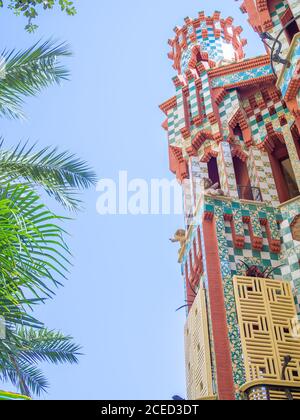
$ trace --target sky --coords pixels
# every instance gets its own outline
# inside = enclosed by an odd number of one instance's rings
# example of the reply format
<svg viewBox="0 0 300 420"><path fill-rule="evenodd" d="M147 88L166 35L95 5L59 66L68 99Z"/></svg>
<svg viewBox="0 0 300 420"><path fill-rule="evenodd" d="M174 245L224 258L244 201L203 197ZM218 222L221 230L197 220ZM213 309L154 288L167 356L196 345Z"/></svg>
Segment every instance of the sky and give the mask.
<svg viewBox="0 0 300 420"><path fill-rule="evenodd" d="M175 74L167 54L169 50L167 40L173 36L173 28L177 25L181 26L186 16L196 17L198 12L205 9L208 15L219 9L224 17L233 16L236 24L244 27L244 35L249 41L246 51L248 57L261 54L263 50L257 35L252 30L238 7L240 2L213 0L206 2L199 0L116 0L110 1L90 0L76 2L78 13L75 17L68 17L58 11L45 13L38 18L39 29L33 36L24 32L25 20L4 9L0 11L2 49L24 49L40 39L53 38L70 43L75 56L64 61L71 71L71 80L61 86L48 89L37 97L26 101L25 111L29 118L26 122L1 120L0 133L5 139L5 145L10 146L22 140L38 141L40 147L47 145L59 146L60 150L70 150L89 162L100 178L117 179L120 170L126 170L130 179L174 178L168 168L168 156L166 132L160 127L165 117L157 106L175 94L172 78ZM183 329L185 320L185 311L175 312L176 308L184 304L183 283L177 258L178 246L170 243L169 239L183 223L182 216L100 216L95 209L99 193L93 188L83 194L86 209L66 226L70 234L68 242L74 256L73 267L64 288L59 290L54 300L39 308L36 314L50 329L58 329L73 336L83 347L83 355L78 366L42 366L52 386L44 399L94 399L109 400L170 399L175 393L185 397L185 383ZM55 203L50 202L51 209L59 210Z"/></svg>

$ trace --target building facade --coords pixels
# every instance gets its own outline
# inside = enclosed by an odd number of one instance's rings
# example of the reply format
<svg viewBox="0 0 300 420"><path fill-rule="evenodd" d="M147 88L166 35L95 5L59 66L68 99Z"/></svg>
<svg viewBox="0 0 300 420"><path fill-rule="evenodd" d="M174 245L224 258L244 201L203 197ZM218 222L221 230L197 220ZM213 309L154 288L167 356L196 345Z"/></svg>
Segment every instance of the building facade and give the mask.
<svg viewBox="0 0 300 420"><path fill-rule="evenodd" d="M169 57L177 74L174 78L175 95L160 106L166 117L163 127L167 131L170 168L182 186L185 211L185 233L180 242L179 260L184 281L187 310L187 320L185 328L187 391L188 399L300 399L300 330L298 320L300 313L300 67L300 18L300 4L298 0L244 0L240 10L249 15L249 21L253 28L270 46L262 56L246 59L243 51L247 41L242 38L242 28L234 25L232 17L223 18L218 11L208 17L202 12L194 19L186 18L183 26L174 28L175 36L169 40L170 50Z"/></svg>

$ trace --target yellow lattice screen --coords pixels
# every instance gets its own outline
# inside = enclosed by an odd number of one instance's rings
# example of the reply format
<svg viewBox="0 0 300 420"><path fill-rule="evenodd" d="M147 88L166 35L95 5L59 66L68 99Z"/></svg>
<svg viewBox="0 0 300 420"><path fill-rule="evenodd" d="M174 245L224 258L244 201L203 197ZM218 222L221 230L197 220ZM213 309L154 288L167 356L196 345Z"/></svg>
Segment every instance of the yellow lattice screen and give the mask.
<svg viewBox="0 0 300 420"><path fill-rule="evenodd" d="M234 277L234 284L239 323L243 350L245 363L246 377L246 381L249 382L259 379L274 380L280 380L285 356L289 355L293 358L286 371L285 380L300 384L300 336L295 325L297 318L296 309L290 284L283 281L268 279L263 279L244 277Z"/></svg>
<svg viewBox="0 0 300 420"><path fill-rule="evenodd" d="M201 289L198 293L189 314L185 328L185 347L186 363L187 391L188 399L193 400L213 396L212 383L211 362L209 340L208 325L207 312L205 294L205 290Z"/></svg>

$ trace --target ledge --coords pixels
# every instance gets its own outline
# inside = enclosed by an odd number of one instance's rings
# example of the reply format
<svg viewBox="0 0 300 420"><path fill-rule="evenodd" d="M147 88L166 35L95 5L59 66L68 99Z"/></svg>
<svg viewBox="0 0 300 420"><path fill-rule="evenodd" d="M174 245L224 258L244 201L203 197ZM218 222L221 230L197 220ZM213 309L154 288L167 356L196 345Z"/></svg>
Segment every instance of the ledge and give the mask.
<svg viewBox="0 0 300 420"><path fill-rule="evenodd" d="M300 195L296 197L285 202L280 204L278 207L279 208L281 208L291 204L295 202L299 201L299 205L300 203Z"/></svg>
<svg viewBox="0 0 300 420"><path fill-rule="evenodd" d="M222 196L215 196L205 194L200 197L197 206L193 216L195 219L199 213L201 205L205 204L207 199L214 201L221 201L230 203L234 202L238 202L242 205L244 204L248 204L260 207L266 207L273 206L276 210L276 206L272 205L272 203L264 201L245 200L234 197ZM186 233L185 243L179 250L178 263L182 264L182 260L186 250L186 245L190 238L190 236L193 231L195 225L193 223L189 228L189 229ZM300 196L294 199L292 200L300 199Z"/></svg>
<svg viewBox="0 0 300 420"><path fill-rule="evenodd" d="M271 63L269 54L265 54L252 58L246 59L230 64L228 64L208 70L208 74L213 78L222 76L235 73L244 71L250 69L256 68L261 66L266 65Z"/></svg>
<svg viewBox="0 0 300 420"><path fill-rule="evenodd" d="M300 382L295 382L278 380L264 379L259 379L261 380L256 380L249 382L245 383L240 389L241 392L248 392L246 391L252 388L267 386L274 387L291 388L295 388L300 389Z"/></svg>
<svg viewBox="0 0 300 420"><path fill-rule="evenodd" d="M218 396L216 395L212 395L214 396L209 396L196 399L196 401L216 401L218 400Z"/></svg>

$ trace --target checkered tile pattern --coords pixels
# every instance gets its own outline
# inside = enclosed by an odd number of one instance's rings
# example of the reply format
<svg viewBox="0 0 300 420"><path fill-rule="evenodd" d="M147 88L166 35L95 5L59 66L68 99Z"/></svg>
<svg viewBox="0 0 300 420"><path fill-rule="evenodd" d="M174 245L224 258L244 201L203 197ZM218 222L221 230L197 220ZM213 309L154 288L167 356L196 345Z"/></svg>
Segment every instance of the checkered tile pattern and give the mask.
<svg viewBox="0 0 300 420"><path fill-rule="evenodd" d="M219 143L219 152L217 160L218 164L219 172L221 187L226 194L233 198L237 198L238 194L236 180L233 163L231 151L230 144L226 142Z"/></svg>
<svg viewBox="0 0 300 420"><path fill-rule="evenodd" d="M300 191L300 162L298 154L293 137L289 128L289 127L285 126L282 130L285 140L288 151L292 166L298 186L298 187Z"/></svg>
<svg viewBox="0 0 300 420"><path fill-rule="evenodd" d="M283 219L281 226L281 234L283 246L283 262L285 265L282 269L283 278L288 281L291 281L293 285L297 307L300 316L300 263L299 265L300 257L300 242L294 241L292 235L290 225L296 215L300 214L300 198L294 202L285 205L281 208Z"/></svg>
<svg viewBox="0 0 300 420"><path fill-rule="evenodd" d="M258 107L254 109L252 115L249 116L249 123L252 133L253 140L254 144L259 144L267 135L266 124L272 123L274 130L278 132L282 132L282 128L280 122L280 117L285 117L289 123L293 123L294 119L287 109L284 109L282 101L275 102L271 100L263 107ZM246 108L250 106L249 100L245 100L243 103L243 107ZM259 102L261 101L261 96L259 92L255 97L256 101ZM257 116L262 116L261 121L257 121ZM275 109L276 113L272 116L272 110Z"/></svg>
<svg viewBox="0 0 300 420"><path fill-rule="evenodd" d="M175 145L176 141L176 137L177 119L177 109L172 109L168 111L168 119L167 117L168 123L168 136L169 144L171 145Z"/></svg>
<svg viewBox="0 0 300 420"><path fill-rule="evenodd" d="M206 72L201 75L202 85L202 93L204 101L205 110L205 114L208 115L212 113L213 111L213 107L211 97L211 93L209 84L209 80Z"/></svg>
<svg viewBox="0 0 300 420"><path fill-rule="evenodd" d="M189 101L190 105L191 117L192 121L195 117L199 116L199 111L197 95L197 90L195 82L195 80L190 80L188 85L189 87Z"/></svg>
<svg viewBox="0 0 300 420"><path fill-rule="evenodd" d="M275 183L273 176L269 158L267 153L260 150L254 147L252 147L249 152L249 157L247 161L248 171L252 186L260 189L263 199L263 201L272 203L274 206L279 205L278 195Z"/></svg>
<svg viewBox="0 0 300 420"><path fill-rule="evenodd" d="M282 79L281 78L280 88L282 92L284 98L286 94L290 83L292 78L294 77L298 64L300 57L300 43L299 38L295 45L290 57L290 62L291 64L289 68L285 68L284 75ZM298 19L298 23L299 25L299 21ZM298 15L300 14L299 12Z"/></svg>
<svg viewBox="0 0 300 420"><path fill-rule="evenodd" d="M181 130L189 125L190 127L192 137L197 134L200 129L210 131L214 133L219 131L218 126L212 126L206 115L213 114L213 107L210 88L207 73L203 73L200 78L202 82L202 89L199 93L201 101L204 107L202 117L203 119L201 128L194 126L193 121L195 117L199 116L199 111L196 87L194 78L188 82L188 94L186 98L187 104L189 108L189 123L185 119L185 113L183 91L183 87L178 87L176 91L177 104L175 108L168 111L168 129L169 145L180 147L183 149L183 154L185 154L185 149L191 145L191 139L187 141L183 138Z"/></svg>
<svg viewBox="0 0 300 420"><path fill-rule="evenodd" d="M271 14L271 18L274 25L274 27L269 31L272 36L276 38L279 34L283 27L281 20L282 15L285 13L288 7L288 0L284 0L278 4L275 9ZM289 43L287 38L284 32L280 38L281 43L282 41L282 56L286 58L289 48ZM282 68L282 64L276 64L275 62L275 69L278 75L280 74Z"/></svg>
<svg viewBox="0 0 300 420"><path fill-rule="evenodd" d="M275 268L280 266L280 260L278 254L270 252L266 231L264 226L261 226L261 232L263 239L263 247L262 251L256 251L252 249L251 239L250 238L249 227L247 224L243 224L243 232L245 236L245 245L243 249L238 249L234 247L232 240L232 234L231 227L229 222L225 222L225 228L228 250L229 255L230 267L232 272L232 276L237 275L245 275L245 268L241 262L242 261L246 262L249 265L257 265L263 268L271 267ZM277 269L274 273L274 277L278 279L282 277L280 269Z"/></svg>
<svg viewBox="0 0 300 420"><path fill-rule="evenodd" d="M178 89L177 94L177 122L176 127L178 131L179 131L185 127L186 125L185 119L184 100L183 96L182 91L181 89Z"/></svg>
<svg viewBox="0 0 300 420"><path fill-rule="evenodd" d="M227 96L224 99L220 105L219 110L222 127L225 140L227 140L229 135L229 130L228 123L235 114L240 108L240 104L237 91L235 90L231 90Z"/></svg>
<svg viewBox="0 0 300 420"><path fill-rule="evenodd" d="M290 129L294 122L294 118L291 114L288 109L284 107L281 100L275 102L272 100L266 103L262 100L262 96L259 91L255 96L256 103L260 103L260 107L252 108L252 115L250 115L249 120L254 145L259 144L265 139L268 134L266 128L267 124L272 124L274 131L283 135L285 139L293 169L300 189L300 163L298 155ZM248 169L255 184L260 186L264 199L275 204L278 200L275 184L269 159L267 153L259 151L252 147L250 153L250 158L248 162ZM251 106L248 99L243 102L243 108L248 110ZM280 122L281 117L285 117L287 124L282 126Z"/></svg>
<svg viewBox="0 0 300 420"><path fill-rule="evenodd" d="M216 63L220 63L225 60L227 61L229 60L234 61L235 57L234 48L231 42L226 41L224 31L219 21L215 21L214 23L208 25L206 21L202 21L199 27L195 30L197 41L192 42L189 36L187 38L187 42L188 48L183 52L181 60L181 66L182 72L185 72L187 68L192 55L192 49L194 45L200 45L202 51L208 53L210 59L216 62ZM191 24L188 28L188 35L195 33ZM221 30L221 34L219 38L216 38L215 33L215 29ZM203 30L207 31L207 37L203 38Z"/></svg>
<svg viewBox="0 0 300 420"><path fill-rule="evenodd" d="M208 167L207 163L201 162L198 158L194 157L190 159L189 166L190 177L191 179L195 205L197 205L199 201L201 192L203 191L202 189L202 185L201 180L204 178L208 178Z"/></svg>

